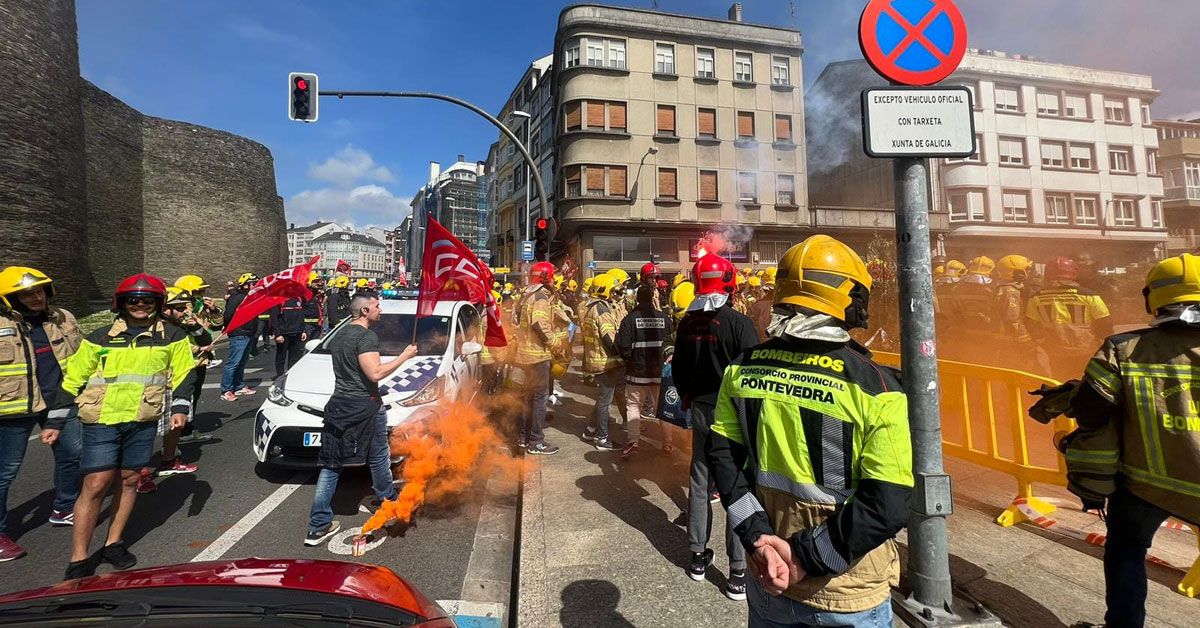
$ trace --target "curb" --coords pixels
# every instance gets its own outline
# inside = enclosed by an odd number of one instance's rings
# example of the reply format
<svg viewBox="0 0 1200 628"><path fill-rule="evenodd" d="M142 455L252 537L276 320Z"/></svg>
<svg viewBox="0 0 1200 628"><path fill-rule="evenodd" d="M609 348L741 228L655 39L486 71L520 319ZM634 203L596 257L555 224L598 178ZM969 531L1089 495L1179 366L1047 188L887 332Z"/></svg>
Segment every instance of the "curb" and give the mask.
<svg viewBox="0 0 1200 628"><path fill-rule="evenodd" d="M518 499L520 486L519 482L506 481L493 477L486 484L486 499L480 510L474 541L459 600L441 600L437 602L463 627L500 628L510 625L508 612L514 587L513 572Z"/></svg>
<svg viewBox="0 0 1200 628"><path fill-rule="evenodd" d="M519 560L519 580L515 598L516 607L512 615L516 620L516 626L538 627L552 625L548 616L548 609L545 560L546 556L544 518L541 483L541 465L537 464L529 467L524 475L522 488Z"/></svg>

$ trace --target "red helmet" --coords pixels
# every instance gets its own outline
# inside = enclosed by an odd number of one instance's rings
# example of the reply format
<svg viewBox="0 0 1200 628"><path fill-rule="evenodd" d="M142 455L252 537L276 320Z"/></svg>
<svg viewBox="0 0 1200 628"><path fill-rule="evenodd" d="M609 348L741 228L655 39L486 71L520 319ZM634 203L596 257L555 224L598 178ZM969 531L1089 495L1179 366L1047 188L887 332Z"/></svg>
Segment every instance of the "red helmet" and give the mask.
<svg viewBox="0 0 1200 628"><path fill-rule="evenodd" d="M693 276L697 282L696 294L700 295L724 293L731 294L735 291L737 270L732 263L719 255L709 253L698 260L693 269Z"/></svg>
<svg viewBox="0 0 1200 628"><path fill-rule="evenodd" d="M650 262L642 266L640 273L641 282L650 283L652 279L657 279L660 273L659 269L654 263Z"/></svg>
<svg viewBox="0 0 1200 628"><path fill-rule="evenodd" d="M663 279L658 279L656 283L657 288L661 290L666 290L669 286L668 282Z"/></svg>
<svg viewBox="0 0 1200 628"><path fill-rule="evenodd" d="M1046 280L1076 280L1078 276L1078 265L1075 259L1063 256L1059 256L1046 267Z"/></svg>
<svg viewBox="0 0 1200 628"><path fill-rule="evenodd" d="M550 285L554 274L557 271L552 263L543 261L534 264L530 271L530 277L531 283L538 283L544 285Z"/></svg>
<svg viewBox="0 0 1200 628"><path fill-rule="evenodd" d="M160 305L166 299L166 285L162 279L145 273L140 273L126 278L118 286L114 294L112 312L120 312L122 302L126 297L135 296L149 296L159 299Z"/></svg>

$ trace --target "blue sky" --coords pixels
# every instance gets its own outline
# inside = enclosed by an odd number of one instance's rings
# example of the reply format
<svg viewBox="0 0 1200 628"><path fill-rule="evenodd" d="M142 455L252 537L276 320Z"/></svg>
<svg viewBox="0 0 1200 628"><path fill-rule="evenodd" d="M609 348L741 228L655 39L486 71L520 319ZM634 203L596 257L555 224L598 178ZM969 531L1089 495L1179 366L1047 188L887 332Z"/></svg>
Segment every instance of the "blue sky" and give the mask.
<svg viewBox="0 0 1200 628"><path fill-rule="evenodd" d="M407 100L321 100L319 122L308 126L286 120L288 71L317 71L323 88L436 91L461 97L496 112L530 61L551 51L558 12L571 3L558 0L460 0L452 3L417 0L282 0L165 2L161 0L77 0L81 74L146 114L196 123L247 136L268 146L274 154L279 194L285 199L289 221L305 223L319 217L363 225L396 225L407 211L407 200L426 179L430 159L447 165L462 153L469 160L483 160L497 133L486 121L450 104ZM960 0L971 32L971 46L1040 55L1054 61L1152 74L1163 94L1155 104L1155 115L1175 117L1200 110L1200 68L1189 59L1195 33L1200 31L1200 5L1172 0L1148 0L1132 3L1105 0L1102 12L1092 0ZM860 57L855 36L862 0L795 0L794 19L787 0L743 0L746 21L799 28L804 36L806 82L811 83L829 61ZM723 18L730 0L658 0L659 10ZM650 7L652 1L619 0L608 4Z"/></svg>

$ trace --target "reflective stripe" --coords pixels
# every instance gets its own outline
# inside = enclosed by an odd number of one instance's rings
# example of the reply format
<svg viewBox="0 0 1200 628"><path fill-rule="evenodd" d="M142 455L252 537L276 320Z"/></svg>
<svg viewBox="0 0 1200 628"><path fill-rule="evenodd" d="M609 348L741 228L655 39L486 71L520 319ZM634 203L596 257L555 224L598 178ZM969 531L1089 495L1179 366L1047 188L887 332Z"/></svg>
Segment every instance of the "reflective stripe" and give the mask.
<svg viewBox="0 0 1200 628"><path fill-rule="evenodd" d="M752 492L747 492L727 509L729 519L728 524L731 528L735 528L741 524L756 512L765 512L763 508Z"/></svg>
<svg viewBox="0 0 1200 628"><path fill-rule="evenodd" d="M1158 423L1155 400L1152 389L1152 379L1144 377L1136 377L1134 381L1135 396L1137 400L1138 420L1142 434L1142 440L1146 455L1147 468L1151 471L1160 475L1165 475L1165 462L1160 446L1157 430Z"/></svg>
<svg viewBox="0 0 1200 628"><path fill-rule="evenodd" d="M658 341L642 341L634 342L632 345L633 348L644 348L661 347L665 343L660 340Z"/></svg>
<svg viewBox="0 0 1200 628"><path fill-rule="evenodd" d="M0 376L16 376L27 375L29 371L27 363L21 362L23 363L0 366Z"/></svg>
<svg viewBox="0 0 1200 628"><path fill-rule="evenodd" d="M157 385L165 385L168 379L162 373L151 375L131 374L122 374L108 377L98 376L94 376L89 379L87 385L92 386L132 383L140 384L144 386Z"/></svg>
<svg viewBox="0 0 1200 628"><path fill-rule="evenodd" d="M1122 465L1121 472L1135 480L1161 488L1200 499L1200 485L1149 472L1127 465Z"/></svg>
<svg viewBox="0 0 1200 628"><path fill-rule="evenodd" d="M661 378L646 378L631 376L627 376L627 381L631 383L644 385L655 384L661 384Z"/></svg>
<svg viewBox="0 0 1200 628"><path fill-rule="evenodd" d="M811 502L829 504L839 504L846 501L851 492L847 490L839 490L811 483L805 483L797 482L780 474L760 469L757 474L757 484L764 487L785 491L797 498Z"/></svg>
<svg viewBox="0 0 1200 628"><path fill-rule="evenodd" d="M821 418L821 443L822 455L821 459L822 473L820 479L825 486L842 489L849 488L849 480L846 476L845 468L847 459L852 457L852 452L847 453L844 428L848 423L822 413Z"/></svg>
<svg viewBox="0 0 1200 628"><path fill-rule="evenodd" d="M815 546L822 561L828 567L835 573L843 573L849 569L848 561L834 548L827 526L823 524L814 529L812 536Z"/></svg>
<svg viewBox="0 0 1200 628"><path fill-rule="evenodd" d="M1121 381L1119 376L1112 372L1097 360L1093 359L1088 364L1085 370L1085 375L1093 380L1098 386L1093 387L1110 401L1114 401L1116 397L1121 391Z"/></svg>
<svg viewBox="0 0 1200 628"><path fill-rule="evenodd" d="M1093 451L1073 449L1068 448L1065 456L1067 460L1076 462L1106 465L1116 465L1119 461L1119 452L1114 450L1097 450Z"/></svg>
<svg viewBox="0 0 1200 628"><path fill-rule="evenodd" d="M1194 379L1200 379L1200 368L1188 365L1174 364L1152 364L1122 363L1120 367L1123 374L1130 376L1157 377L1168 377L1187 380Z"/></svg>
<svg viewBox="0 0 1200 628"><path fill-rule="evenodd" d="M709 279L720 278L724 276L724 271L707 271L700 274L700 279Z"/></svg>
<svg viewBox="0 0 1200 628"><path fill-rule="evenodd" d="M27 411L29 401L27 397L26 399L19 399L12 401L4 402L0 402L0 413L6 413L6 411L19 410L23 413Z"/></svg>
<svg viewBox="0 0 1200 628"><path fill-rule="evenodd" d="M61 418L69 418L72 414L72 408L63 408L59 409L49 410L47 414L48 418L54 419Z"/></svg>

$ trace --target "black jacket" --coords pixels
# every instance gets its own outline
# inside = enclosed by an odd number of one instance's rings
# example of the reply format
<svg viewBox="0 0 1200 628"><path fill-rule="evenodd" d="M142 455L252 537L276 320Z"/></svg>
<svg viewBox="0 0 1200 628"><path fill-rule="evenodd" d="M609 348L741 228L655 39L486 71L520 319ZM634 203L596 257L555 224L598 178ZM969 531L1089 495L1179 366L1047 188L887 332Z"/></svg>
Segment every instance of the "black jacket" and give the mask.
<svg viewBox="0 0 1200 628"><path fill-rule="evenodd" d="M309 338L315 338L320 334L322 317L322 302L317 292L313 292L311 297L303 302L303 315L305 328Z"/></svg>
<svg viewBox="0 0 1200 628"><path fill-rule="evenodd" d="M364 464L371 446L374 432L375 418L382 406L378 397L362 398L343 397L335 395L330 397L324 409L321 446L318 456L318 462L322 468L338 469L344 466Z"/></svg>
<svg viewBox="0 0 1200 628"><path fill-rule="evenodd" d="M621 356L626 366L626 378L629 383L640 385L656 385L661 383L661 374L664 362L664 348L671 333L671 318L654 309L652 305L642 305L628 314L621 323L617 335L617 345Z"/></svg>
<svg viewBox="0 0 1200 628"><path fill-rule="evenodd" d="M728 303L717 310L688 312L681 321L677 332L672 372L676 387L682 399L689 404L696 401L711 405L715 404L725 369L746 349L759 344L758 335L751 320L735 310Z"/></svg>
<svg viewBox="0 0 1200 628"><path fill-rule="evenodd" d="M298 336L306 331L304 302L299 297L293 297L288 299L281 304L274 307L269 311L270 315L271 328L275 336Z"/></svg>
<svg viewBox="0 0 1200 628"><path fill-rule="evenodd" d="M256 335L258 323L256 318L250 320L237 329L229 329L229 324L236 311L246 297L247 293L243 291L238 291L233 293L227 301L223 317L223 325L226 330L226 335L230 337L239 336L245 336L252 337Z"/></svg>
<svg viewBox="0 0 1200 628"><path fill-rule="evenodd" d="M330 291L326 300L326 319L330 328L333 328L350 314L349 309L350 298L348 292L340 289L336 289Z"/></svg>

